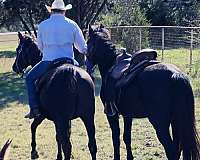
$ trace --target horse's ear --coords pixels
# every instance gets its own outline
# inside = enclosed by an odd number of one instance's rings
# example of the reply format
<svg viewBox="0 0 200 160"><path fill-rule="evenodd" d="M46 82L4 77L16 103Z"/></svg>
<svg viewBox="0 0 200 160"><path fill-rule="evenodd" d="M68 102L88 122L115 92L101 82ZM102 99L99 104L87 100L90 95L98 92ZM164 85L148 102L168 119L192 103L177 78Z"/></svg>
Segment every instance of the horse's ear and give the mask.
<svg viewBox="0 0 200 160"><path fill-rule="evenodd" d="M105 28L103 24L100 24L100 29Z"/></svg>
<svg viewBox="0 0 200 160"><path fill-rule="evenodd" d="M24 37L23 36L21 33L22 32L18 32L18 38L21 40L23 40Z"/></svg>
<svg viewBox="0 0 200 160"><path fill-rule="evenodd" d="M92 35L94 31L91 26L90 24L89 26L89 35Z"/></svg>

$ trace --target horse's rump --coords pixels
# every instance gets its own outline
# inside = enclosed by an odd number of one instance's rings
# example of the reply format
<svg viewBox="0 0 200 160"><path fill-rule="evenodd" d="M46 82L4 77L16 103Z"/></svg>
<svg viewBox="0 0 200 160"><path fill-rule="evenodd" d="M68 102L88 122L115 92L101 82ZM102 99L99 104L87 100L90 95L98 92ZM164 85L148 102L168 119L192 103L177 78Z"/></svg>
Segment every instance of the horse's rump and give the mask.
<svg viewBox="0 0 200 160"><path fill-rule="evenodd" d="M38 84L42 112L49 118L54 117L54 113L59 113L60 117L61 116L67 117L71 119L75 118L79 111L79 105L80 97L83 91L81 90L84 90L85 97L93 97L90 95L94 95L94 88L92 80L86 72L80 68L72 65L70 64L65 64L63 65L53 69L48 72L42 77L41 78Z"/></svg>

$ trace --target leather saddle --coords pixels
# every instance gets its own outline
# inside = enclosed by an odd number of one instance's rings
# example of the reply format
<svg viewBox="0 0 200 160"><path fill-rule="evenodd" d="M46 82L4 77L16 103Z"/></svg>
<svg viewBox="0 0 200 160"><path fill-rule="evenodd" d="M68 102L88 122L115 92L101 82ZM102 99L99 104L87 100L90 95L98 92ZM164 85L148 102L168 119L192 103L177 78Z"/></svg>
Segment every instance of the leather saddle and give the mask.
<svg viewBox="0 0 200 160"><path fill-rule="evenodd" d="M51 62L51 66L49 70L53 69L54 68L58 67L64 64L70 64L74 65L74 61L72 59L65 57L64 58L60 58L56 59L55 60Z"/></svg>
<svg viewBox="0 0 200 160"><path fill-rule="evenodd" d="M109 71L105 81L104 80L105 89L104 87L105 92L104 93L105 98L105 102L104 104L105 108L104 112L109 116L112 116L118 113L119 113L117 106L118 102L120 98L120 92L115 92L118 90L131 82L139 73L143 71L144 68L150 65L155 64L160 62L156 60L157 56L157 52L155 50L151 49L144 49L139 51L132 55L128 54L127 54L126 50L122 50L122 53L117 56L116 62L115 64Z"/></svg>
<svg viewBox="0 0 200 160"><path fill-rule="evenodd" d="M111 77L117 80L116 86L119 87L121 87L128 83L130 81L140 72L146 67L150 65L159 63L160 62L156 60L157 56L157 54L156 50L150 49L143 49L133 54L133 56L129 54L128 55L124 49L123 53L118 55L116 61L115 65L111 68L109 72Z"/></svg>

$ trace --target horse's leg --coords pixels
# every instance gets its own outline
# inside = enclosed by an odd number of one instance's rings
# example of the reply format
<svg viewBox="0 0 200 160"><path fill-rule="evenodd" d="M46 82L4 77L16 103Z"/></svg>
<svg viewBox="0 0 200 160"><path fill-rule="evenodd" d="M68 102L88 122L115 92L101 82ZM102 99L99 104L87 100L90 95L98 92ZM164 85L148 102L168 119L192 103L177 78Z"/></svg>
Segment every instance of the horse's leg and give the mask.
<svg viewBox="0 0 200 160"><path fill-rule="evenodd" d="M37 153L36 146L36 130L39 124L40 126L41 122L45 119L43 116L39 116L39 117L34 119L31 125L32 140L31 145L32 150L31 151L31 159L35 159L39 158L38 151Z"/></svg>
<svg viewBox="0 0 200 160"><path fill-rule="evenodd" d="M131 134L132 122L132 118L124 118L124 130L123 139L125 143L127 152L127 160L133 160L133 157L131 147Z"/></svg>
<svg viewBox="0 0 200 160"><path fill-rule="evenodd" d="M96 144L95 133L94 117L94 116L93 114L92 116L85 117L87 116L81 117L81 118L84 123L85 126L87 131L88 137L89 140L88 145L92 159L92 160L96 160L97 146Z"/></svg>
<svg viewBox="0 0 200 160"><path fill-rule="evenodd" d="M59 138L58 134L56 131L56 136L57 146L58 150L57 151L57 159L55 160L62 160L62 147L61 142Z"/></svg>
<svg viewBox="0 0 200 160"><path fill-rule="evenodd" d="M174 160L179 160L181 155L181 152L180 139L178 131L179 131L178 128L177 123L176 125L174 121L173 120L171 125L172 129L172 134L173 138L174 150L176 157L176 159Z"/></svg>
<svg viewBox="0 0 200 160"><path fill-rule="evenodd" d="M119 117L117 114L113 116L107 116L108 121L111 129L112 131L112 136L114 151L114 160L120 160L120 134L119 121Z"/></svg>
<svg viewBox="0 0 200 160"><path fill-rule="evenodd" d="M55 123L56 128L56 132L58 140L58 142L60 142L61 147L62 145L62 149L64 153L65 160L70 160L71 155L71 151L72 147L70 140L70 136L69 132L68 132L70 128L70 124L69 120L57 120Z"/></svg>
<svg viewBox="0 0 200 160"><path fill-rule="evenodd" d="M57 149L58 147L57 154L57 159L55 160L62 160L62 146L60 141L59 138L58 134L56 133Z"/></svg>
<svg viewBox="0 0 200 160"><path fill-rule="evenodd" d="M160 120L152 120L151 118L149 119L151 123L156 131L157 136L160 142L163 146L165 150L166 155L168 159L169 160L175 160L174 147L172 139L170 135L169 129L170 123L168 122L163 122L160 117Z"/></svg>
<svg viewBox="0 0 200 160"><path fill-rule="evenodd" d="M57 159L55 160L62 160L62 147L61 143L59 139L58 133L56 133L56 138L58 150L57 151ZM71 132L71 121L69 121L69 129L67 131L69 135L70 138Z"/></svg>

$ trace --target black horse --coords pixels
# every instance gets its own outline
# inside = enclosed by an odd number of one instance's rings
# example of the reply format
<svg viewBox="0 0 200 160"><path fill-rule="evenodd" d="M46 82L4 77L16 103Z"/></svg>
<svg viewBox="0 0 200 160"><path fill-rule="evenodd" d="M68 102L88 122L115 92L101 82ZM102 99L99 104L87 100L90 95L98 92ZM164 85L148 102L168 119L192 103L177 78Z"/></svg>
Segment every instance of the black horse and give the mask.
<svg viewBox="0 0 200 160"><path fill-rule="evenodd" d="M127 159L132 160L133 158L131 147L131 136L132 118L143 118L147 117L156 131L157 136L164 148L166 155L169 160L178 160L183 150L183 160L200 160L200 144L195 125L194 102L193 92L188 79L177 67L171 64L159 63L147 67L140 73L127 85L121 88L120 98L117 99L117 107L124 120L124 132L123 139L126 145L127 153ZM90 26L89 29L88 50L88 58L93 64L97 64L102 78L102 85L100 95L103 104L105 105L106 96L105 89L105 79L107 76L109 69L116 63L117 52L113 44L110 39L110 33L105 27L101 26L94 28ZM111 127L114 150L114 160L120 160L120 140L119 117L117 113L115 116L106 116ZM171 138L169 128L171 124L172 130L172 136Z"/></svg>
<svg viewBox="0 0 200 160"><path fill-rule="evenodd" d="M70 125L70 120L80 117L82 121L83 121L87 131L89 140L88 146L92 157L92 160L96 160L96 155L97 149L95 137L95 129L94 120L95 106L94 85L92 80L86 71L76 66L69 64L63 64L60 66L54 67L48 71L45 75L40 78L39 82L37 82L38 93L40 98L40 109L43 115L34 120L31 126L32 136L32 150L31 152L32 158L37 158L38 156L36 149L36 145L35 136L37 126L46 118L53 121L55 125L56 131L56 138L58 146L58 150L57 159L62 159L62 149L66 160L70 160L71 152L70 131L69 133ZM30 37L24 36L20 33L18 33L19 39L20 40L19 45L16 50L17 53L15 61L13 65L13 70L17 73L22 73L29 66L33 66L38 63L41 59L41 53L36 45Z"/></svg>

